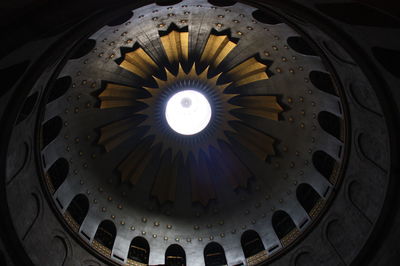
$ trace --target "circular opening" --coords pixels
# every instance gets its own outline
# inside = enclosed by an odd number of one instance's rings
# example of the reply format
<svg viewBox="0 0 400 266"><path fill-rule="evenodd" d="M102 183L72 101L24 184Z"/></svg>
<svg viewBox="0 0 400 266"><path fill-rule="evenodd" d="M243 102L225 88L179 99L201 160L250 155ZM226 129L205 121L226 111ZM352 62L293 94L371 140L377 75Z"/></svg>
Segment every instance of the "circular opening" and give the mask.
<svg viewBox="0 0 400 266"><path fill-rule="evenodd" d="M206 128L210 121L212 112L210 104L206 97L202 94L197 91L193 90L185 90L177 93L172 96L168 101L166 106L165 115L168 125L176 132L183 135L192 135L196 134L200 132Z"/></svg>

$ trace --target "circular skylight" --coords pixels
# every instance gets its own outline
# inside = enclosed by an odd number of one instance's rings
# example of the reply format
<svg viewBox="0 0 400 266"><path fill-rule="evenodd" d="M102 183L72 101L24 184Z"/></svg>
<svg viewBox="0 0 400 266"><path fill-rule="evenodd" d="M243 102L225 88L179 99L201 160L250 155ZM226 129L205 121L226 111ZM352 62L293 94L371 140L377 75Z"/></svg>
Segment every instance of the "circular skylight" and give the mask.
<svg viewBox="0 0 400 266"><path fill-rule="evenodd" d="M165 112L166 119L169 126L176 132L183 135L193 135L198 133L205 129L210 121L212 112L209 102L205 96L197 91L193 90L185 90L179 92L175 94L168 100Z"/></svg>

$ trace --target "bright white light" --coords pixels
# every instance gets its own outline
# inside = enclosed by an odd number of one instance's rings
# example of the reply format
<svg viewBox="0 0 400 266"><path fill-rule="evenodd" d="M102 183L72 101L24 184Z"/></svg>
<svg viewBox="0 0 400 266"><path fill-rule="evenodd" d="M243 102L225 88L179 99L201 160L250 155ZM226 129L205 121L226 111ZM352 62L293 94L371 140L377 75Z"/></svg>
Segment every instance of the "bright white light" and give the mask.
<svg viewBox="0 0 400 266"><path fill-rule="evenodd" d="M211 118L211 107L208 101L204 95L194 90L185 90L179 92L175 94L168 100L165 112L166 119L169 126L175 131L183 135L193 135L203 130L208 124Z"/></svg>

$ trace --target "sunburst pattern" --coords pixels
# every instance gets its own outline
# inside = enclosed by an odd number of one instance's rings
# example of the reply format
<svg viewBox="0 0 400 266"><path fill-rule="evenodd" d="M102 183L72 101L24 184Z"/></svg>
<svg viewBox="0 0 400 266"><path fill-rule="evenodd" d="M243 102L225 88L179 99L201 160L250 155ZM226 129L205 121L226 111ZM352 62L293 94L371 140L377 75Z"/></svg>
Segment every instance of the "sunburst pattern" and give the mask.
<svg viewBox="0 0 400 266"><path fill-rule="evenodd" d="M99 142L108 151L115 149L128 140L134 138L142 140L122 162L118 167L122 181L128 181L134 185L138 183L149 162L159 156L159 163L151 194L161 202L174 201L178 177L184 168L191 182L192 190L192 200L206 206L210 199L216 198L215 178L221 179L234 189L247 186L247 181L252 175L251 171L241 162L232 143L232 138L264 161L270 156L274 155L274 138L250 126L234 115L240 113L278 121L282 109L275 96L262 95L252 96L229 93L227 88L234 88L269 79L267 71L268 66L253 57L248 59L227 71L220 70L223 62L238 45L225 35L210 34L200 57L185 71L183 65L187 66L190 60L189 47L189 32L174 30L160 37L161 43L169 66L177 65L177 71L172 71L169 67L153 58L141 47L124 54L120 61L119 65L142 79L146 83L151 85L134 87L112 83L107 83L104 90L99 96L101 109L144 106L140 110L133 113L131 117L119 120L101 128ZM164 115L165 102L176 91L194 87L209 97L213 112L212 121L204 131L190 137L178 135L166 125Z"/></svg>

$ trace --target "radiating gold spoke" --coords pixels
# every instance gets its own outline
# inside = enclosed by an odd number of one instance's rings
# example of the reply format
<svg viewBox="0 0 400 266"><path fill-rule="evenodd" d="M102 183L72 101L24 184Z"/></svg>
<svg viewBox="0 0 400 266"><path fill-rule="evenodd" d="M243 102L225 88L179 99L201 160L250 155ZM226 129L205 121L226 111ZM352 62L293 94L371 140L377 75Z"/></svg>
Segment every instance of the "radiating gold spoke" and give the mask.
<svg viewBox="0 0 400 266"><path fill-rule="evenodd" d="M216 198L216 194L214 186L208 165L205 154L201 150L197 160L196 161L194 157L190 156L188 160L189 166L189 172L191 181L192 193L192 201L201 203L204 207L208 205L209 200Z"/></svg>
<svg viewBox="0 0 400 266"><path fill-rule="evenodd" d="M120 66L123 68L144 79L150 78L153 74L158 68L158 66L154 61L142 48L139 48L134 51L125 54L124 59L121 63Z"/></svg>
<svg viewBox="0 0 400 266"><path fill-rule="evenodd" d="M189 33L187 32L182 32L172 31L170 34L160 37L165 52L170 62L171 63L186 62L188 61L189 53Z"/></svg>
<svg viewBox="0 0 400 266"><path fill-rule="evenodd" d="M275 140L264 133L248 126L235 114L244 114L279 121L279 113L283 111L276 96L247 96L226 92L226 88L244 86L259 81L268 80L267 65L252 57L239 64L226 72L216 71L220 65L238 45L226 35L218 36L211 33L208 38L199 61L193 63L186 73L181 64L189 63L189 32L181 32L174 30L160 38L166 57L171 64L178 64L178 70L175 75L166 67L157 65L153 59L140 47L124 55L120 66L145 80L155 80L157 87L150 86L138 88L109 83L99 96L101 109L127 107L143 103L147 107L132 114L132 118L139 116L146 118L137 120L124 119L102 127L99 143L109 152L131 138L142 138L141 142L124 160L118 167L122 181L128 181L133 184L137 184L144 173L147 164L159 154L160 158L151 193L162 203L175 200L178 170L184 164L188 165L192 189L192 201L206 206L210 200L216 198L216 193L213 178L221 177L234 189L247 186L248 179L253 175L234 152L232 140L236 141L263 161L275 154L274 145ZM166 131L159 116L162 99L167 98L170 90L179 84L187 84L183 82L198 82L208 88L215 102L216 112L215 124L211 133L200 133L189 142ZM139 126L150 128L139 137L134 129ZM209 160L214 161L219 168L210 167ZM225 82L219 82L222 74ZM143 97L143 91L151 96ZM159 73L165 73L165 77L160 77Z"/></svg>
<svg viewBox="0 0 400 266"><path fill-rule="evenodd" d="M174 157L173 158L171 150L167 150L169 151L164 152L156 175L151 194L156 197L157 197L160 203L163 203L168 201L173 202L175 201L176 187L178 172L179 167L182 165L182 155L180 154Z"/></svg>

